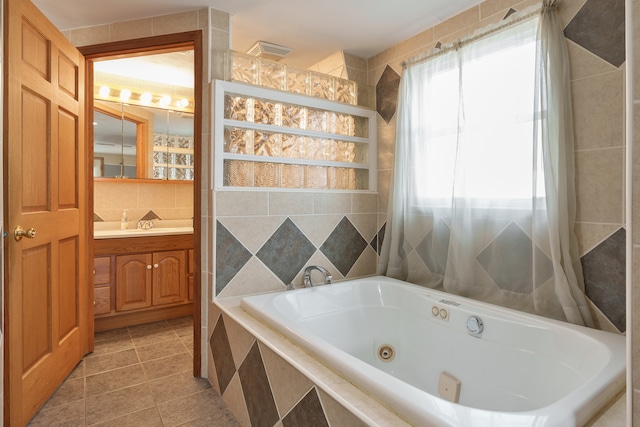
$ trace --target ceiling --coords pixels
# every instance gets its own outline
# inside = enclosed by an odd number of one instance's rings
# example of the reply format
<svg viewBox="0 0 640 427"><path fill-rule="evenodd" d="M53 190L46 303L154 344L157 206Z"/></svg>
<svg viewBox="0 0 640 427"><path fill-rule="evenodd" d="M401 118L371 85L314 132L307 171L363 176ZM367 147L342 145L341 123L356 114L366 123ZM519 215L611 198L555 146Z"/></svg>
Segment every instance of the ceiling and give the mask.
<svg viewBox="0 0 640 427"><path fill-rule="evenodd" d="M339 50L365 58L370 57L481 2L483 0L326 0L313 2L300 0L119 0L99 1L77 0L32 0L59 29L64 30L169 14L208 7L230 13L232 17L232 49L243 53L259 40L265 41L292 48L292 52L283 60L287 65L299 68L307 68Z"/></svg>

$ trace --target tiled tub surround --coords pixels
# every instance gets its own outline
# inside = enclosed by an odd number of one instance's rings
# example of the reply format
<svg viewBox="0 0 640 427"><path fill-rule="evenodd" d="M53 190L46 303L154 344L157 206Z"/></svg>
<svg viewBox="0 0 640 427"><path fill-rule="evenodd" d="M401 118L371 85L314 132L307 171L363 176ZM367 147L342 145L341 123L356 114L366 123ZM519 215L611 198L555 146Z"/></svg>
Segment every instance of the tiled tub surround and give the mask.
<svg viewBox="0 0 640 427"><path fill-rule="evenodd" d="M377 195L369 193L262 192L256 191L217 191L216 196L216 224L215 293L218 298L223 298L285 289L286 284L293 282L295 287L301 286L303 269L309 265L321 265L328 269L336 281L375 274L378 235L376 207Z"/></svg>
<svg viewBox="0 0 640 427"><path fill-rule="evenodd" d="M264 324L255 319L239 307L240 298L227 298L210 304L209 330L212 331L207 349L208 353L209 380L240 424L244 426L271 427L281 425L285 427L310 426L346 426L353 427L376 426L402 427L410 424L346 380L319 362L316 358Z"/></svg>

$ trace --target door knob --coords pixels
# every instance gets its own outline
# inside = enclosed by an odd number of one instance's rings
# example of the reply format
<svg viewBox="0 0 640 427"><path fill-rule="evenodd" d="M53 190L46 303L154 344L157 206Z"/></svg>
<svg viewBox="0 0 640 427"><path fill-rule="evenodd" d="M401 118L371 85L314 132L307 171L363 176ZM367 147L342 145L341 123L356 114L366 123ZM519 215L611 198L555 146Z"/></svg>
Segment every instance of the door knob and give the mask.
<svg viewBox="0 0 640 427"><path fill-rule="evenodd" d="M14 231L14 240L19 241L24 237L31 239L35 238L36 234L36 229L32 228L28 230L24 230L21 226L17 226Z"/></svg>

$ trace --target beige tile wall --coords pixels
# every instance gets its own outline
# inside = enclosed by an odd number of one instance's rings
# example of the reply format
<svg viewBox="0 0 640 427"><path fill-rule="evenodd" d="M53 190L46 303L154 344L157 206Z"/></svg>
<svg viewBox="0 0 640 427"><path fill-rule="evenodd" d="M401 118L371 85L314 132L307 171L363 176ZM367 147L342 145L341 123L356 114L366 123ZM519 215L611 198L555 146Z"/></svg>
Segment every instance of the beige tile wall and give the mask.
<svg viewBox="0 0 640 427"><path fill-rule="evenodd" d="M124 209L128 209L129 221L136 221L146 214L149 210L153 210L161 219L188 219L193 218L193 205L194 201L193 182L175 184L159 183L137 183L133 179L126 182L94 181L94 212L105 221L119 221Z"/></svg>

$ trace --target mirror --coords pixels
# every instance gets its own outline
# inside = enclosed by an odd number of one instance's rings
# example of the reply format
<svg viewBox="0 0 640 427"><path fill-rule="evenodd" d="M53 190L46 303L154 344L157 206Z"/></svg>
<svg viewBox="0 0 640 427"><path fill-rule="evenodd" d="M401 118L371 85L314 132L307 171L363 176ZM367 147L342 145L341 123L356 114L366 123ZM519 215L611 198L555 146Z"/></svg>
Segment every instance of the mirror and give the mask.
<svg viewBox="0 0 640 427"><path fill-rule="evenodd" d="M137 178L171 180L194 180L194 137L193 50L180 50L98 61L94 62L94 158L97 162L94 166L94 177Z"/></svg>

